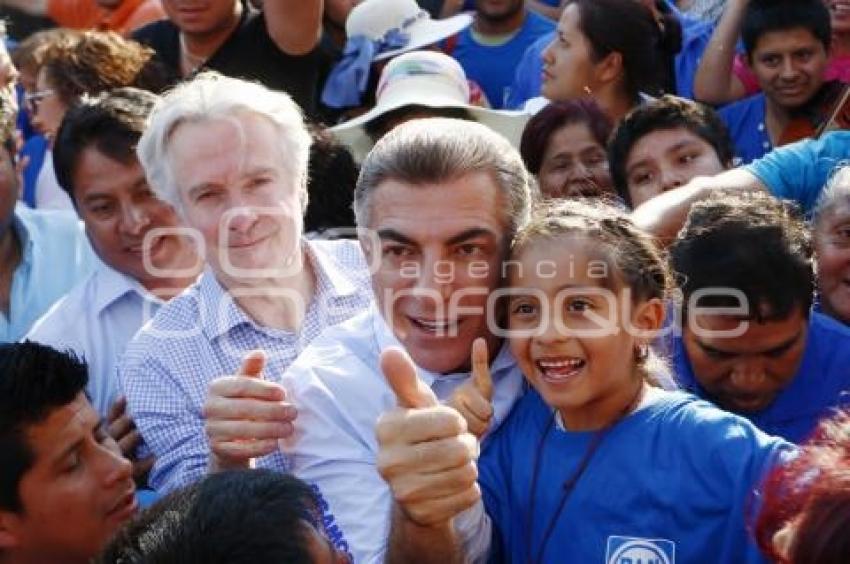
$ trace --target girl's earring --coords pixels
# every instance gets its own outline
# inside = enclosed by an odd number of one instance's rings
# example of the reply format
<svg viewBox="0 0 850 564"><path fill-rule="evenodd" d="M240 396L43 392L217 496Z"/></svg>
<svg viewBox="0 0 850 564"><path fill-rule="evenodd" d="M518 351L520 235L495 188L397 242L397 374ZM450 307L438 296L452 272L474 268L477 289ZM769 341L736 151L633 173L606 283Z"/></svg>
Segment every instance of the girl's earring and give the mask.
<svg viewBox="0 0 850 564"><path fill-rule="evenodd" d="M590 87L588 85L584 85L586 86L583 86L583 90L588 96L592 95L592 91Z"/></svg>

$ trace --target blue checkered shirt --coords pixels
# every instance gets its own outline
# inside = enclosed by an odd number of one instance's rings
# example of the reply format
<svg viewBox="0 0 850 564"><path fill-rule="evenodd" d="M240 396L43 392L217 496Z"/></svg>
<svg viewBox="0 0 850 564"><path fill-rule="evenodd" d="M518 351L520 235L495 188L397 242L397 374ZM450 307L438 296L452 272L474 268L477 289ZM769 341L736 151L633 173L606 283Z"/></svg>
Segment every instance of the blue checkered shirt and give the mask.
<svg viewBox="0 0 850 564"><path fill-rule="evenodd" d="M157 457L150 476L150 486L161 492L167 492L192 482L204 475L208 466L209 446L205 432L202 410L210 383L218 377L236 373L246 352L255 349L264 349L268 356L264 376L268 380L277 381L302 350L325 328L341 322L363 310L373 301L367 266L357 243L353 241L305 241L306 256L316 275L316 288L299 332L292 332L261 326L248 317L216 279L208 268L195 284L163 306L154 318L140 330L128 347L118 367L119 384L127 397L129 410L147 446ZM276 452L257 460L257 466L282 470L286 469L283 456Z"/></svg>

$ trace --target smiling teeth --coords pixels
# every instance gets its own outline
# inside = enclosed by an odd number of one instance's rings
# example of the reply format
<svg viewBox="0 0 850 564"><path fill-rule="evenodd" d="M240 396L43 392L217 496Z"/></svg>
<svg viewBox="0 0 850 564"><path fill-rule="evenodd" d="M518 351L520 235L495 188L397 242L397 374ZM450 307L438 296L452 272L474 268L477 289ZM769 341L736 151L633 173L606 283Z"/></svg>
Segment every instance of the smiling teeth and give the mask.
<svg viewBox="0 0 850 564"><path fill-rule="evenodd" d="M538 361L540 366L545 369L568 368L576 368L582 365L584 361L580 359L572 359L560 361L544 360Z"/></svg>

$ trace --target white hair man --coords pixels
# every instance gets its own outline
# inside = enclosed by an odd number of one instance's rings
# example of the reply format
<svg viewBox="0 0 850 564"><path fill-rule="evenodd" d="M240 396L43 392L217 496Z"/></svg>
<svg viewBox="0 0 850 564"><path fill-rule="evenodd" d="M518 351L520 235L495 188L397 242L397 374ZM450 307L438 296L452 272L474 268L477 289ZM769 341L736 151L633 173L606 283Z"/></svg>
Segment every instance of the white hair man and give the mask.
<svg viewBox="0 0 850 564"><path fill-rule="evenodd" d="M119 379L127 397L128 407L144 439L157 458L149 483L158 491L168 491L201 477L206 471L248 466L248 459L259 456L258 466L284 468L277 441L291 433L295 410L276 381L304 347L325 328L349 318L372 302L367 268L357 244L353 241L309 242L302 237L302 216L307 204L306 175L310 139L298 108L289 96L257 84L205 72L170 92L154 110L138 146L138 155L153 190L177 210L202 250L208 266L195 285L162 307L128 347L119 369ZM220 377L234 373L268 378ZM266 351L266 356L249 353L257 348Z"/></svg>

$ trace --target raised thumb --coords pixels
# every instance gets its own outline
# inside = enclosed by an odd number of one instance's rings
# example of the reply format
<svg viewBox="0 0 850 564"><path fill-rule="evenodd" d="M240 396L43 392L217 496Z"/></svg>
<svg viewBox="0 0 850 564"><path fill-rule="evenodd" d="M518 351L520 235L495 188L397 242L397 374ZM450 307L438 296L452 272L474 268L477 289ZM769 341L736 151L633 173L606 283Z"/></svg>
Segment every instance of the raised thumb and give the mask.
<svg viewBox="0 0 850 564"><path fill-rule="evenodd" d="M262 378L262 374L266 361L266 355L264 351L260 349L256 349L247 353L243 359L238 375L257 378Z"/></svg>
<svg viewBox="0 0 850 564"><path fill-rule="evenodd" d="M485 339L479 337L473 342L471 362L473 383L478 391L489 401L492 401L493 387L489 364L488 353Z"/></svg>
<svg viewBox="0 0 850 564"><path fill-rule="evenodd" d="M436 406L439 402L431 389L418 378L415 365L409 355L400 348L392 347L384 350L381 355L380 364L383 375L396 395L399 406L409 408L420 408Z"/></svg>

